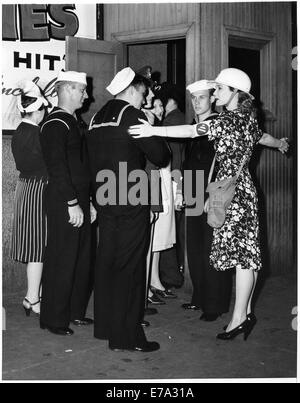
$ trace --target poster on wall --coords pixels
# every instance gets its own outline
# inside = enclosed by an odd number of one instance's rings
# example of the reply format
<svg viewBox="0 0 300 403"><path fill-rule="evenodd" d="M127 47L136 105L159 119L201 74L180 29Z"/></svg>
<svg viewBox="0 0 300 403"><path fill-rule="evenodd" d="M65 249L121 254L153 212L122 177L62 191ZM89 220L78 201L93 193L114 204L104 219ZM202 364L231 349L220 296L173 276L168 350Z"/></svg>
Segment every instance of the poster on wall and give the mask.
<svg viewBox="0 0 300 403"><path fill-rule="evenodd" d="M14 130L20 122L20 115L16 106L17 98L20 93L19 84L25 80L32 80L42 88L52 105L57 105L57 97L54 86L58 72L65 67L65 36L73 36L96 39L96 4L7 4L2 6L2 49L1 53L2 65L2 130Z"/></svg>

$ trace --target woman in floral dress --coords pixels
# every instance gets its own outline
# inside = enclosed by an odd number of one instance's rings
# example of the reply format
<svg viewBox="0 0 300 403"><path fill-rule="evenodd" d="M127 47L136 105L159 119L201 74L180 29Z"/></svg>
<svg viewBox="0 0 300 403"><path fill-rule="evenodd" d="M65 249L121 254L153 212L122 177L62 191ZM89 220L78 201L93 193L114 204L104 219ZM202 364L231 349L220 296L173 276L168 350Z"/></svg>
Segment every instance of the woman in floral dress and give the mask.
<svg viewBox="0 0 300 403"><path fill-rule="evenodd" d="M217 270L236 269L236 300L232 318L224 333L220 333L217 337L222 340L231 340L241 333L247 338L256 323L255 317L251 312L251 303L257 280L258 272L261 268L261 254L260 250L257 193L248 170L248 164L251 158L254 146L258 143L271 147L276 148L283 153L287 151L288 144L285 138L279 140L266 133L262 133L254 116L253 97L250 93L251 82L247 74L238 69L229 68L221 71L215 81L216 85L216 90L214 94L217 100L216 105L227 108L213 121L208 121L192 126L188 125L168 127L152 127L146 123L134 126L128 131L132 135L137 135L145 137L155 135L169 137L181 137L192 138L202 135L208 135L209 139L213 141L219 166L216 181L235 176L244 159L245 163L237 181L235 195L230 206L227 211L224 225L218 229L214 229L214 234L210 258L212 266Z"/></svg>

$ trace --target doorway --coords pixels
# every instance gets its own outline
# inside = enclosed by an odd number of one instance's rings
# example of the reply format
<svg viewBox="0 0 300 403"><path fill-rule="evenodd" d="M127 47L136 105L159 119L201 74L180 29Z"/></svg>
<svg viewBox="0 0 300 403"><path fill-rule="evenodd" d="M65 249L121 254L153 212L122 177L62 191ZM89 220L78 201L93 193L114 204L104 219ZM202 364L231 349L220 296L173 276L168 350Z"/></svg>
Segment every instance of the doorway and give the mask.
<svg viewBox="0 0 300 403"><path fill-rule="evenodd" d="M240 69L247 73L251 79L252 85L251 92L257 102L259 102L261 98L260 83L260 49L252 49L229 46L229 54L228 52L229 60L229 67L236 68Z"/></svg>
<svg viewBox="0 0 300 403"><path fill-rule="evenodd" d="M268 121L273 121L274 117L272 113L265 108L261 100L262 99L261 88L261 48L255 48L241 47L242 44L238 45L229 45L228 52L228 61L229 67L236 68L240 69L249 75L252 84L251 87L251 93L254 97L254 104L256 108L256 117L262 130L267 130L266 125Z"/></svg>
<svg viewBox="0 0 300 403"><path fill-rule="evenodd" d="M177 85L183 97L180 107L183 113L185 110L185 99L186 77L186 39L178 39L176 40L171 40L142 43L132 44L133 43L127 44L127 64L136 71L147 65L152 66L152 79L159 84L166 82Z"/></svg>

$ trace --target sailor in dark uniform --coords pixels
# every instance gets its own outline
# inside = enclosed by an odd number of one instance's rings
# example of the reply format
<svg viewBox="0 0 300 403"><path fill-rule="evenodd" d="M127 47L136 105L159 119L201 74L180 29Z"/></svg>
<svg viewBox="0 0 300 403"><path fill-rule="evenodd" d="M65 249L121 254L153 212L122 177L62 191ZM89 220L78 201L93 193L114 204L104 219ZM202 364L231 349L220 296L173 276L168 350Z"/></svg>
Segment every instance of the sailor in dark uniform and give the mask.
<svg viewBox="0 0 300 403"><path fill-rule="evenodd" d="M48 237L42 282L42 298L40 324L42 328L47 328L50 332L61 335L72 335L73 331L68 327L71 321L78 326L93 324L92 320L84 317L91 291L92 275L90 260L91 248L91 222L96 219L96 211L90 201L90 187L91 181L85 141L74 111L82 107L84 101L87 97L86 90L86 73L69 72L60 72L56 84L56 90L58 94L58 105L48 116L41 128L41 145L49 176L49 182L45 197L48 226Z"/></svg>
<svg viewBox="0 0 300 403"><path fill-rule="evenodd" d="M129 195L136 183L128 182L127 176L135 170L144 173L146 158L157 166L166 166L170 159L170 152L165 140L159 138L134 141L127 131L130 125L139 123L139 118L148 120L140 109L148 90L148 80L134 72L131 68L127 67L117 74L107 89L115 98L109 101L91 120L89 133L87 138L93 178L97 191L96 195L99 225L99 242L96 266L94 296L95 305L94 310L95 325L94 334L96 338L108 340L110 349L115 351L124 350L151 352L160 349L158 342L148 342L141 324L144 312L146 277L146 257L150 239L150 210L148 199L146 205L133 203ZM106 195L109 200L105 200L103 188L107 187ZM114 178L105 179L112 172ZM114 183L113 190L107 183Z"/></svg>
<svg viewBox="0 0 300 403"><path fill-rule="evenodd" d="M183 304L184 309L196 310L201 309L203 313L200 320L209 321L214 321L223 313L228 312L229 308L231 293L231 278L228 271L216 271L209 265L209 256L212 242L213 230L207 223L207 214L204 213L199 216L187 216L187 256L189 269L193 286L193 294L191 303ZM212 142L209 142L207 136L203 136L189 141L186 151L186 157L184 168L193 172L193 194L195 194L196 179L195 170L203 170L204 174L204 189L206 189L210 170L214 157L214 148ZM187 89L190 93L197 123L215 118L218 114L212 110L214 86L215 85L206 80L200 80L188 86ZM209 196L206 194L205 199Z"/></svg>
<svg viewBox="0 0 300 403"><path fill-rule="evenodd" d="M169 296L162 293L157 294L164 298L172 297L173 293L170 294L169 288L173 287L180 288L184 281L182 274L184 270L184 247L185 243L184 226L184 212L182 209L183 204L182 187L182 180L179 178L174 178L176 185L176 195L174 201L176 225L176 243L172 248L161 252L160 261L160 277L161 281L169 292ZM185 124L185 115L181 111L184 100L184 96L178 86L171 84L163 83L161 87L161 97L165 106L165 117L162 124L164 126L176 126ZM177 170L182 172L185 148L186 140L182 139L176 139L168 138L167 140L172 152L171 170Z"/></svg>

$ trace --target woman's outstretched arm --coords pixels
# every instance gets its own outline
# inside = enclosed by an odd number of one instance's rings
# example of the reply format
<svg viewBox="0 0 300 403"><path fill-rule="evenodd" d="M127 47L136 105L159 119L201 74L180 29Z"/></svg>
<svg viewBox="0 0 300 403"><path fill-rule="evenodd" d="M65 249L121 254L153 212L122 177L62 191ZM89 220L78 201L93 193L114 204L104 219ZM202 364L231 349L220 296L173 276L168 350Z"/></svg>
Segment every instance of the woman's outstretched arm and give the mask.
<svg viewBox="0 0 300 403"><path fill-rule="evenodd" d="M277 139L271 135L267 133L263 133L263 135L259 141L257 142L260 144L267 147L276 148L283 154L288 151L289 147L289 143L287 142L288 138L285 138Z"/></svg>
<svg viewBox="0 0 300 403"><path fill-rule="evenodd" d="M207 135L209 131L209 121L200 124L194 125L167 126L152 126L146 121L142 119L138 119L144 124L135 125L130 127L128 131L130 135L137 138L141 138L155 136L177 138L191 138L198 137L202 135Z"/></svg>

